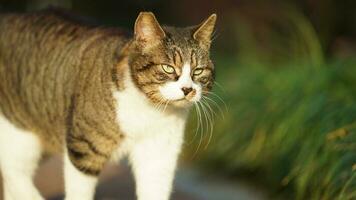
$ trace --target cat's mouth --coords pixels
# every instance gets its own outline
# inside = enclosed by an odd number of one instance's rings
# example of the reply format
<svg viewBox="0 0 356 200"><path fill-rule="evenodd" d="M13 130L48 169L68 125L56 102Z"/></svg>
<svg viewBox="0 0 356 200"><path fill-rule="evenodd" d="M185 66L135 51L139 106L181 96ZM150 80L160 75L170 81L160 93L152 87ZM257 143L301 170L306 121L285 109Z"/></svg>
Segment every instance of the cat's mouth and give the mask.
<svg viewBox="0 0 356 200"><path fill-rule="evenodd" d="M174 105L180 107L188 107L193 105L194 103L198 101L195 97L195 95L191 95L193 96L186 96L182 98L171 101L172 105Z"/></svg>
<svg viewBox="0 0 356 200"><path fill-rule="evenodd" d="M187 102L194 103L196 101L195 98L196 95L194 94L190 95L188 95L184 97L174 100L174 102Z"/></svg>
<svg viewBox="0 0 356 200"><path fill-rule="evenodd" d="M189 100L185 99L187 98L182 98L180 99L176 99L178 100L171 101L171 105L174 107L183 108L187 108L193 105L193 102Z"/></svg>

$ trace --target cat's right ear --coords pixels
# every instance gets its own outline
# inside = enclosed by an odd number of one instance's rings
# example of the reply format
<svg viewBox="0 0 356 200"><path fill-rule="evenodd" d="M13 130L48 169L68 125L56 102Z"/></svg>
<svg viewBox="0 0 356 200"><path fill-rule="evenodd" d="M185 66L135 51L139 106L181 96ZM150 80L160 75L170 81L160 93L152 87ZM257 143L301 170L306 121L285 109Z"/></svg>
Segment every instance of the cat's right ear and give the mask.
<svg viewBox="0 0 356 200"><path fill-rule="evenodd" d="M201 43L201 45L207 48L209 48L211 43L211 39L214 29L217 17L217 15L215 14L213 14L200 25L198 27L195 31L193 35L193 38L199 42Z"/></svg>
<svg viewBox="0 0 356 200"><path fill-rule="evenodd" d="M145 43L146 44L151 44L163 39L165 37L165 33L152 12L141 12L137 18L135 23L134 32L134 36L136 41Z"/></svg>

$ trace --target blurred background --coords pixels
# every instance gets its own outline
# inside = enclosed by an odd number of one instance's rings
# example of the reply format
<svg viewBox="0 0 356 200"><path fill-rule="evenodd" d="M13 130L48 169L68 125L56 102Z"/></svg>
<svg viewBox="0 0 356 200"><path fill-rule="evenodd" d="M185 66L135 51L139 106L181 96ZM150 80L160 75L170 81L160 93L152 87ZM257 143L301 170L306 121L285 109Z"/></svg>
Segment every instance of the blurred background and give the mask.
<svg viewBox="0 0 356 200"><path fill-rule="evenodd" d="M131 30L139 11L153 11L160 23L181 26L198 24L212 13L217 13L218 19L211 55L216 65L217 77L214 93L192 112L185 145L181 160L181 167L178 173L173 200L245 200L276 199L317 200L347 200L356 199L356 0L350 0L202 0L183 0L179 1L161 0L21 0L0 0L0 9L8 11L31 11L45 8L50 5L65 8L79 14L90 17L103 24L124 27ZM102 181L98 189L97 199L134 199L134 185L129 170L125 167L109 166L102 176ZM40 169L36 181L42 192L49 199L61 199L63 188L60 159L47 161Z"/></svg>

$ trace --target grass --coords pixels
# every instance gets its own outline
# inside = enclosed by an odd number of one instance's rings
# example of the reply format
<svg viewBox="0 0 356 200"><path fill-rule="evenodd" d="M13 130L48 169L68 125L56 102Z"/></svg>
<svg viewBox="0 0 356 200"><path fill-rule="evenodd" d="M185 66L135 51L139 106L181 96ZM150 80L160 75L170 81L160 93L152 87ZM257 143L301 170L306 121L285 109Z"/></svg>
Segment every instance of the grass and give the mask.
<svg viewBox="0 0 356 200"><path fill-rule="evenodd" d="M286 189L296 199L349 199L356 198L356 98L356 62L349 61L327 65L316 70L309 66L292 66L272 71L261 67L246 69L236 69L232 67L222 72L218 81L223 85L225 92L215 91L227 103L227 111L224 111L224 118L216 117L215 122L214 135L207 149L207 136L205 138L199 152L200 164L230 174L235 174L241 172L248 172L253 175L264 176L259 178L265 183L272 184L274 192ZM191 152L195 151L198 145L189 146ZM198 144L199 138L195 138L196 144Z"/></svg>
<svg viewBox="0 0 356 200"><path fill-rule="evenodd" d="M310 24L302 16L293 14L294 27L293 38L283 39L293 46L289 49L308 49L304 52L290 56L286 60L266 58L251 37L246 26L240 25L244 27L243 34L238 35L242 45L239 56L215 56L217 65L218 77L217 81L222 87L216 87L214 92L225 101L226 107L218 98L214 98L222 109L224 117L219 116L215 117L214 135L208 145L209 136L202 138L194 136L196 131L192 131L188 136L188 141L193 141L194 145L188 145L188 152L184 155L192 155L198 150L197 162L199 166L229 175L253 177L253 180L268 186L272 198L293 199L302 200L306 199L317 200L343 200L356 199L356 59L325 59L317 37ZM189 130L194 130L197 119L193 117ZM278 60L278 64L265 61L267 60ZM270 53L269 57L277 56ZM292 42L301 40L305 42ZM218 113L219 109L213 109Z"/></svg>

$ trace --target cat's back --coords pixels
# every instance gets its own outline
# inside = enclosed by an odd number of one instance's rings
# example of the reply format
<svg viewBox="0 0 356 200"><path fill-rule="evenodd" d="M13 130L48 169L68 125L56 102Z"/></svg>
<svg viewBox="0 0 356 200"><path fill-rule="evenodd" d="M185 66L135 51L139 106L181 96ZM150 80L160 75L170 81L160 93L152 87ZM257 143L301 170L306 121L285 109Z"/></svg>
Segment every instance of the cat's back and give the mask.
<svg viewBox="0 0 356 200"><path fill-rule="evenodd" d="M22 13L0 13L0 47L4 48L4 45L16 45L16 48L6 50L18 50L22 48L32 49L28 52L33 52L38 46L41 51L44 48L54 46L59 47L62 45L69 45L74 46L79 43L82 44L94 37L99 37L103 35L115 35L119 38L124 39L130 37L130 33L126 29L112 28L108 28L99 24L95 20L75 14L64 10L52 8L36 12ZM36 45L32 47L30 44Z"/></svg>
<svg viewBox="0 0 356 200"><path fill-rule="evenodd" d="M63 129L62 125L65 118L65 112L69 104L69 98L74 89L74 84L80 70L75 65L80 62L77 54L78 50L85 42L86 33L90 31L91 27L78 24L66 19L59 14L47 11L29 13L4 13L0 14L0 115L4 115L10 121L21 128L30 129L34 132L42 132L52 126L58 129ZM67 87L58 88L65 83Z"/></svg>
<svg viewBox="0 0 356 200"><path fill-rule="evenodd" d="M76 85L85 83L84 77L93 70L109 74L109 68L114 55L127 40L127 33L116 28L106 28L88 23L83 20L55 10L48 10L31 13L12 13L0 14L0 114L19 126L39 132L52 132L59 129L58 134L63 134L65 127L66 119ZM102 64L97 60L106 60L106 65ZM94 56L100 55L100 59Z"/></svg>
<svg viewBox="0 0 356 200"><path fill-rule="evenodd" d="M33 47L40 46L42 50L45 46L57 45L74 45L78 42L82 42L91 37L111 32L124 37L127 35L125 30L103 28L92 20L84 17L79 16L63 10L55 9L46 9L48 10L26 13L0 13L0 45L6 44L17 45L13 50L20 49L23 47L31 49L33 52ZM29 44L37 45L35 46L30 46Z"/></svg>

